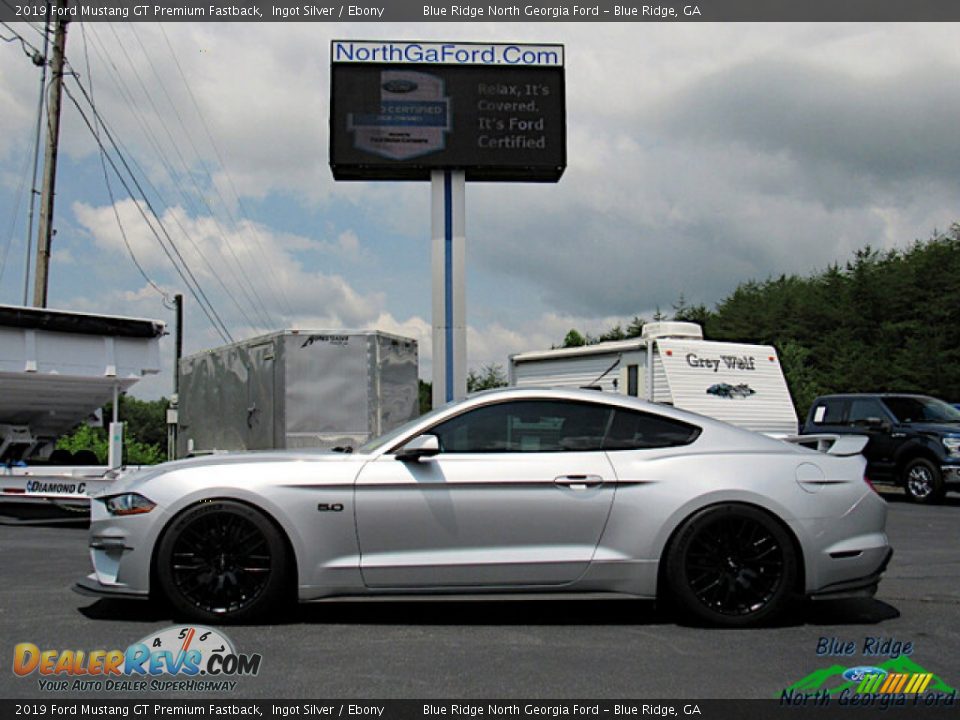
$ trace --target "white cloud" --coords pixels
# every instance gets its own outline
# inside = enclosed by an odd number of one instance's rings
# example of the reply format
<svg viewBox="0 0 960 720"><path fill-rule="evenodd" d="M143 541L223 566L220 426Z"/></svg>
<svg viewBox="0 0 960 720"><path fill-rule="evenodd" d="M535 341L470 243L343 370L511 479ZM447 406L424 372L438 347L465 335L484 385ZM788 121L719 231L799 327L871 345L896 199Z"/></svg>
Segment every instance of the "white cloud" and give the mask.
<svg viewBox="0 0 960 720"><path fill-rule="evenodd" d="M822 268L868 243L883 248L903 246L957 220L960 162L954 135L960 116L954 78L960 75L960 47L951 24L705 24L528 23L522 27L525 42L565 42L569 167L558 185L479 184L468 187L469 364L505 363L507 354L557 344L571 327L596 334L655 305L667 309L682 292L689 302L714 303L745 279ZM89 44L96 101L130 158L145 169L160 198L158 209L185 258L239 336L285 325L386 329L419 338L424 363L429 363L429 270L396 266L429 235L428 188L418 183L334 183L327 165L328 41L334 37L500 40L503 24L303 24L191 23L120 25L89 23L71 33L68 54L80 74L84 35ZM81 234L72 237L62 221L60 235L74 261L85 259L84 243L116 262L116 288L78 287L75 300L97 310L156 312L156 293L126 297L120 287L142 286L100 187L74 187L62 176L58 214L71 209ZM16 46L0 51L0 105L5 111L0 156L4 211L30 142L38 79ZM132 200L116 203L135 255L170 292L184 289ZM94 143L68 101L62 131L64 152L83 179L100 177ZM196 350L220 342L193 309L191 343Z"/></svg>
<svg viewBox="0 0 960 720"><path fill-rule="evenodd" d="M180 207L169 208L160 216L161 224L145 219L146 208L131 199L116 203L116 216L112 206L97 207L75 202L73 209L76 218L97 246L117 255L132 253L142 267L184 289L184 283L171 272L173 256L181 267L186 267L231 327L240 327L239 336L278 328L282 321L303 326L314 321L330 327L360 327L377 316L385 300L379 293L361 294L354 290L348 281L339 275L308 270L287 250L310 247L310 241L304 238L273 233L269 228L244 221L234 226L227 226L211 217L191 217ZM348 249L359 248L359 241L345 240Z"/></svg>

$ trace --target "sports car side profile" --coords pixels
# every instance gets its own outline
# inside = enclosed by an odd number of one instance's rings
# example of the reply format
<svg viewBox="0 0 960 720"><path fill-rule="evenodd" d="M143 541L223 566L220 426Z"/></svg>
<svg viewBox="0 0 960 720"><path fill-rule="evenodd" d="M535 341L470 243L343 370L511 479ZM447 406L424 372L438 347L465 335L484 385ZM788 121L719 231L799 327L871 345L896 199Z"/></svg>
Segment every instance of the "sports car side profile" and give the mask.
<svg viewBox="0 0 960 720"><path fill-rule="evenodd" d="M351 452L294 451L223 454L163 464L122 477L109 493L92 501L90 544L94 572L77 584L77 591L102 596L167 599L179 615L202 621L243 621L267 617L283 601L378 595L560 593L665 598L698 621L733 626L770 622L803 596L872 595L892 553L885 533L886 505L864 478L864 462L854 438L847 438L825 453L743 430L705 417L624 396L590 391L510 389L486 392L436 410Z"/></svg>

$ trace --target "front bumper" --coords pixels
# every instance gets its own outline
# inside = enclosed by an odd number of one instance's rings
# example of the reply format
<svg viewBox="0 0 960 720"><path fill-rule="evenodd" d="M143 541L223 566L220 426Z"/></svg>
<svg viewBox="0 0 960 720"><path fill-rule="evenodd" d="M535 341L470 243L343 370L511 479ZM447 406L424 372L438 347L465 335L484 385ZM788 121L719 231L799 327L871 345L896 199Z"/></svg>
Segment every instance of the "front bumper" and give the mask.
<svg viewBox="0 0 960 720"><path fill-rule="evenodd" d="M960 466L951 465L947 466L942 466L941 471L944 484L948 486L953 485L960 485Z"/></svg>
<svg viewBox="0 0 960 720"><path fill-rule="evenodd" d="M98 581L96 573L91 573L90 575L76 582L71 589L78 594L100 598L109 597L127 599L141 599L145 600L149 598L149 592L134 590L127 587L105 585Z"/></svg>
<svg viewBox="0 0 960 720"><path fill-rule="evenodd" d="M158 534L166 521L166 517L160 507L148 514L116 517L108 514L103 503L95 499L91 504L91 519L89 541L89 555L94 573L76 583L74 590L86 594L114 597L148 597L150 589L150 572L152 552Z"/></svg>

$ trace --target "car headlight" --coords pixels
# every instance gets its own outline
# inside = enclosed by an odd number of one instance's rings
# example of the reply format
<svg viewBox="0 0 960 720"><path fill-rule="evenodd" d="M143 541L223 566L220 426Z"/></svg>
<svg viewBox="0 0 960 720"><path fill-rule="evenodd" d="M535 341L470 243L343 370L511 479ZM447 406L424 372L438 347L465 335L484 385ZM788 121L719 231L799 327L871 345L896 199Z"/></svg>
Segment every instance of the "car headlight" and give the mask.
<svg viewBox="0 0 960 720"><path fill-rule="evenodd" d="M148 513L156 507L156 503L137 493L125 493L104 498L101 499L105 504L107 510L111 515L120 516L132 515Z"/></svg>
<svg viewBox="0 0 960 720"><path fill-rule="evenodd" d="M942 438L942 442L948 454L960 456L960 436L956 435L949 435Z"/></svg>

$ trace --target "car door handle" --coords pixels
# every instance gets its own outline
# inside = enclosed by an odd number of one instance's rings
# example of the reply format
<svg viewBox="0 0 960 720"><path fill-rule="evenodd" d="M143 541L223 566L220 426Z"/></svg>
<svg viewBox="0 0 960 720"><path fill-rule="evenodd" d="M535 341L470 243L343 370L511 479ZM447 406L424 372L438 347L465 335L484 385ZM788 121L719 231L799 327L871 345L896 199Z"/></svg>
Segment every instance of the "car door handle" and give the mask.
<svg viewBox="0 0 960 720"><path fill-rule="evenodd" d="M600 475L574 474L569 475L559 476L554 479L555 484L567 487L576 490L584 490L590 487L596 487L604 483L604 479Z"/></svg>

